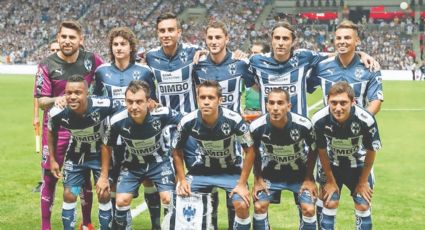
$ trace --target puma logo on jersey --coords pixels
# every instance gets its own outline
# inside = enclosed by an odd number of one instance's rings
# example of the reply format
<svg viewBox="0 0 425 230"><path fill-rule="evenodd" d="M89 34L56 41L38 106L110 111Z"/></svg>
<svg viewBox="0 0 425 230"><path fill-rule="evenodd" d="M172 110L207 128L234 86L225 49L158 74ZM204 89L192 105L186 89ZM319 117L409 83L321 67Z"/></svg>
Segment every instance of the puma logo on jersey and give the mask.
<svg viewBox="0 0 425 230"><path fill-rule="evenodd" d="M331 132L333 132L333 127L331 126L326 125L325 128L326 129L327 129Z"/></svg>
<svg viewBox="0 0 425 230"><path fill-rule="evenodd" d="M58 73L60 75L64 74L63 73L63 69L58 69L54 70L54 73Z"/></svg>
<svg viewBox="0 0 425 230"><path fill-rule="evenodd" d="M130 133L130 128L132 127L126 128L123 127L122 130L128 132L129 135Z"/></svg>
<svg viewBox="0 0 425 230"><path fill-rule="evenodd" d="M64 118L60 119L63 120L61 121L69 125L69 118Z"/></svg>

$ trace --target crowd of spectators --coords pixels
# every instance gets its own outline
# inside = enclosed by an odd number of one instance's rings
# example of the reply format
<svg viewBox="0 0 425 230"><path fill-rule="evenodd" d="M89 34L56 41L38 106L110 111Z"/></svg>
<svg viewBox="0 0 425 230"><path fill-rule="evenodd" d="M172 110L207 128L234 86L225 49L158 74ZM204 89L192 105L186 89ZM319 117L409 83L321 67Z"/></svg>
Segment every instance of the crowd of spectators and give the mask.
<svg viewBox="0 0 425 230"><path fill-rule="evenodd" d="M297 37L297 48L305 48L323 52L333 52L333 30L338 23L338 19L325 22L313 21L294 16L285 16L273 11L260 27L255 30L255 23L264 6L270 3L270 0L239 1L231 0L215 0L211 1L201 0L177 1L151 0L145 0L141 3L129 0L113 0L107 2L103 0L72 0L64 4L48 0L41 0L30 3L22 0L4 0L0 12L0 38L2 42L0 49L0 63L36 63L47 55L47 45L54 37L59 22L66 19L78 19L84 27L85 35L85 47L100 54L104 58L108 61L107 36L109 30L117 26L129 26L141 40L139 45L149 49L159 45L155 29L156 19L161 13L170 11L178 15L190 7L202 7L206 9L208 17L202 19L196 18L189 18L182 23L183 31L182 40L191 44L204 45L204 29L210 20L220 20L225 22L228 27L230 39L229 48L233 50L239 49L248 41L259 40L270 41L270 31L276 21L287 20L295 26ZM417 57L413 49L412 33L418 28L410 18L376 22L370 21L364 17L361 23L362 27L360 35L362 40L359 49L373 56L380 62L383 69L411 69L415 67L415 61L419 61L423 54Z"/></svg>

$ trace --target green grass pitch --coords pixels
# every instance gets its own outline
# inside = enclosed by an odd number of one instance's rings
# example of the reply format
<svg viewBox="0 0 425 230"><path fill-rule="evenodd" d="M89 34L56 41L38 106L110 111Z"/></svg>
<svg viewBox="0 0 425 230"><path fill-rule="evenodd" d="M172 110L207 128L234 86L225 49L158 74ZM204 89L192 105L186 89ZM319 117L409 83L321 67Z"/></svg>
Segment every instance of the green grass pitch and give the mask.
<svg viewBox="0 0 425 230"><path fill-rule="evenodd" d="M376 179L376 186L373 199L373 219L374 229L424 229L425 219L425 185L425 162L424 158L425 144L425 82L401 81L388 81L384 83L385 101L377 118L384 148L377 154L374 170ZM32 98L33 76L0 75L0 123L0 229L40 229L39 193L31 193L32 189L40 179L40 155L35 154L34 145L34 132L31 124L32 116ZM292 194L284 191L281 205L272 205L269 211L269 216L273 229L298 229L298 217L294 204ZM353 203L347 189L343 189L342 199L337 218L337 229L354 229ZM62 200L62 185L58 184L52 219L53 229L62 229L60 213ZM150 229L150 223L147 211L143 212L140 216L136 217L133 224L133 229ZM225 209L223 192L221 194L221 203L219 213L219 223L220 229L226 229L227 223L227 214ZM310 105L320 100L320 91L308 97ZM95 201L92 213L92 219L97 227L97 206ZM143 200L139 198L134 201L134 205L140 204Z"/></svg>

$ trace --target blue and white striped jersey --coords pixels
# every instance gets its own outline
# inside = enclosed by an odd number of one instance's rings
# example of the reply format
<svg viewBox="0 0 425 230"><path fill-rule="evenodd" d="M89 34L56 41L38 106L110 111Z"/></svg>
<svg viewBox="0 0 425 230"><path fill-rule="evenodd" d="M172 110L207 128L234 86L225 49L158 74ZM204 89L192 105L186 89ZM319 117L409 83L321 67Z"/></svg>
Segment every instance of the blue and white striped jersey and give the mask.
<svg viewBox="0 0 425 230"><path fill-rule="evenodd" d="M106 96L110 97L113 101L114 106L120 105L125 106L125 91L132 80L141 80L145 81L149 84L151 91L150 97L156 101L154 78L152 72L148 66L137 63L131 63L126 69L122 71L116 67L114 63L106 63L98 67L95 72L95 79L92 91L94 95L102 96Z"/></svg>
<svg viewBox="0 0 425 230"><path fill-rule="evenodd" d="M363 107L367 106L368 102L375 100L384 100L381 75L380 71L372 72L361 63L359 55L355 55L351 63L345 68L341 63L338 57L331 57L319 63L312 73L310 78L307 80L308 92L312 92L319 86L321 87L323 95L324 104L327 105L327 95L332 85L341 81L347 81L354 90L357 104Z"/></svg>
<svg viewBox="0 0 425 230"><path fill-rule="evenodd" d="M310 50L298 49L293 52L289 60L281 63L275 60L272 53L254 55L250 59L250 63L256 74L258 83L260 87L261 108L263 113L266 113L266 108L267 96L272 88L282 88L288 91L290 95L290 101L292 105L291 111L299 114L305 116L307 115L307 109L306 94L307 90L306 85L306 80L312 68L318 63L328 57Z"/></svg>
<svg viewBox="0 0 425 230"><path fill-rule="evenodd" d="M247 87L251 87L255 82L255 76L249 64L248 60L238 60L233 58L231 51L228 51L224 59L221 63L217 64L212 61L209 55L201 59L198 64L194 66L194 72L193 76L196 84L200 84L202 81L209 80L214 80L218 82L222 88L222 106L236 112L241 113L242 111L240 100L241 96L241 88L243 83Z"/></svg>
<svg viewBox="0 0 425 230"><path fill-rule="evenodd" d="M273 126L270 122L270 115L266 114L253 121L250 125L250 130L254 143L254 148L257 154L256 160L262 160L261 169L264 178L278 180L289 180L294 179L300 181L304 179L308 153L307 150L315 148L313 125L309 119L295 113L288 112L288 119L287 123L282 129Z"/></svg>
<svg viewBox="0 0 425 230"><path fill-rule="evenodd" d="M313 115L312 120L316 134L316 142L317 148L327 149L327 151L331 164L338 166L346 166L354 168L364 165L365 149L376 151L382 148L377 125L375 118L367 111L363 108L355 104L351 109L350 117L342 126L335 121L329 110L329 105L323 108Z"/></svg>
<svg viewBox="0 0 425 230"><path fill-rule="evenodd" d="M88 100L87 111L83 117L79 116L72 112L72 110L68 108L61 109L57 107L52 108L49 113L49 122L48 126L49 130L56 132L61 127L69 130L71 134L70 144L66 153L65 161L71 160L76 164L81 164L86 160L94 157L100 159L100 146L102 145L108 125L108 117L116 111L110 99L102 97L89 97Z"/></svg>
<svg viewBox="0 0 425 230"><path fill-rule="evenodd" d="M200 111L196 110L183 117L177 128L177 132L172 145L174 149L182 149L190 136L196 140L197 144L197 148L196 153L198 161L189 171L189 173L209 174L226 173L240 173L242 162L242 155L240 146L246 148L252 146L252 140L250 135L248 126L239 114L223 107L219 107L219 117L214 127L207 127L202 120Z"/></svg>
<svg viewBox="0 0 425 230"><path fill-rule="evenodd" d="M162 133L164 127L172 124L177 125L183 116L176 111L165 107L161 107L149 112L146 116L142 124L136 124L129 115L126 109L120 111L114 114L111 118L111 128L107 142L109 146L114 146L119 135L121 137L126 146L124 160L125 167L137 167L141 164L156 162L162 162L164 157L170 157L168 155L170 147L164 139L164 135Z"/></svg>
<svg viewBox="0 0 425 230"><path fill-rule="evenodd" d="M176 110L183 114L186 114L196 109L194 84L192 79L193 63L193 58L197 50L201 49L197 46L190 45L183 43L178 45L176 55L171 58L165 55L162 48L160 47L150 50L146 55L146 59L147 63L152 70L157 84L157 94L160 104L166 107Z"/></svg>

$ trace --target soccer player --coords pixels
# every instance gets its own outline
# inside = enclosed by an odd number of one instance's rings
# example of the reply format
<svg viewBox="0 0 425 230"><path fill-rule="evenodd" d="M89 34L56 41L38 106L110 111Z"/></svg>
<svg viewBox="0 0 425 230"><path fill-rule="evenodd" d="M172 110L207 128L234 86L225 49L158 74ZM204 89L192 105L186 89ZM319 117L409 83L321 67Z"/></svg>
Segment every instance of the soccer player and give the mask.
<svg viewBox="0 0 425 230"><path fill-rule="evenodd" d="M356 104L367 109L370 113L374 115L378 113L380 109L382 101L384 100L381 76L380 71L371 71L365 67L356 51L356 46L360 43L360 39L358 35L358 27L351 21L345 20L338 25L336 29L334 42L337 54L337 56L328 58L317 65L307 82L309 92L314 91L319 85L322 89L324 105L327 105L327 97L331 86L340 81L347 81L353 89L355 94ZM323 184L326 180L323 171L318 161L317 170L317 180ZM319 221L323 205L321 197L322 193L319 193L319 198L317 201L317 213Z"/></svg>
<svg viewBox="0 0 425 230"><path fill-rule="evenodd" d="M39 107L38 100L39 99L35 98L34 99L33 107L34 109L33 126L35 130L39 130L40 125L39 112ZM56 39L49 43L49 54L52 54L57 52L60 51L60 47L59 44ZM40 190L42 183L43 178L41 178L41 180L33 190L33 192L40 192ZM43 171L42 169L42 173L43 175ZM36 134L39 135L39 133ZM38 144L37 141L36 144ZM39 147L38 145L37 148Z"/></svg>
<svg viewBox="0 0 425 230"><path fill-rule="evenodd" d="M143 64L135 63L137 39L134 33L128 27L118 27L111 30L108 36L108 43L109 53L112 63L107 63L98 67L95 72L95 79L93 87L93 94L107 96L112 99L114 106L125 106L124 100L125 98L125 91L127 87L132 80L142 80L148 83L151 90L149 97L153 99L152 102L156 101L154 78L152 73L149 67ZM160 228L160 200L159 195L154 185L145 179L144 183L145 187L144 192L144 196L149 209L152 225L154 229ZM113 168L111 174L113 179L112 190L112 198L113 208L115 208L115 187L119 174L121 163L124 157L124 144L120 138L117 138L117 143L113 146Z"/></svg>
<svg viewBox="0 0 425 230"><path fill-rule="evenodd" d="M251 47L250 52L251 50L251 55L258 54L262 54L270 52L270 46L264 42L260 41L254 41Z"/></svg>
<svg viewBox="0 0 425 230"><path fill-rule="evenodd" d="M60 165L57 160L58 157L56 147L59 136L59 128L62 127L70 131L71 135L71 139L70 144L66 151L66 155L64 160L63 181L64 189L63 194L62 219L63 225L65 230L75 229L75 217L76 201L82 187L86 180L90 178L90 172L93 172L99 204L99 215L100 229L105 230L109 229L112 218L110 195L109 179L108 175L110 154L106 147L102 142L109 115L114 113L113 104L109 98L88 98L88 85L85 79L82 75L76 74L70 76L67 81L65 88L65 108L53 107L49 112L49 123L48 140L50 169L54 177L58 179L63 178L60 169Z"/></svg>
<svg viewBox="0 0 425 230"><path fill-rule="evenodd" d="M343 81L335 84L329 89L327 99L328 105L317 112L312 119L316 135L316 143L322 167L326 177L326 182L321 182L324 206L322 213L320 224L322 229L334 229L335 219L339 202L342 185L346 185L350 191L353 198L356 218L356 229L372 229L371 211L370 207L374 183L372 167L376 156L376 151L381 148L381 144L377 124L372 114L360 106L356 105L355 98L355 92L347 82Z"/></svg>
<svg viewBox="0 0 425 230"><path fill-rule="evenodd" d="M131 219L130 208L131 202L140 185L144 180L149 179L153 181L158 188L161 199L161 201L167 209L170 202L170 194L174 189L174 172L169 153L169 147L165 142L162 133L165 126L172 124L177 125L181 118L181 114L166 107L161 107L149 112L150 96L151 86L142 80L131 81L125 92L125 101L127 108L118 112L112 116L110 137L107 144L112 147L116 142L119 135L126 146L125 155L117 186L115 222L117 223L117 229L127 229L131 228Z"/></svg>
<svg viewBox="0 0 425 230"><path fill-rule="evenodd" d="M302 218L299 229L316 229L316 218L314 201L317 195L317 188L313 176L313 171L317 156L313 151L314 145L314 133L312 124L309 119L290 111L291 107L289 100L289 93L283 89L277 88L272 88L268 95L267 108L267 114L263 115L251 123L250 128L254 142L254 148L256 155L254 166L254 173L255 177L253 190L254 202L254 214L253 223L254 229L268 229L268 207L273 194L278 191L287 190L297 194L302 211Z"/></svg>
<svg viewBox="0 0 425 230"><path fill-rule="evenodd" d="M217 187L222 188L229 192L236 210L234 229L249 229L251 222L249 217L250 195L247 185L247 181L254 159L254 152L252 146L252 140L249 133L248 126L239 114L221 106L222 95L220 84L214 81L206 80L201 83L197 88L197 102L199 109L187 114L181 121L178 126L176 135L173 141L173 157L175 164L176 176L178 183L176 190L178 195L186 196L193 192L210 192L212 188ZM190 136L197 140L198 150L198 160L195 165L188 169L188 174L186 179L183 161L184 155L183 146ZM240 146L242 146L246 154L243 161Z"/></svg>
<svg viewBox="0 0 425 230"><path fill-rule="evenodd" d="M60 103L64 103L64 90L67 79L73 74L81 74L85 79L89 85L93 79L94 71L102 62L101 58L97 55L81 49L84 39L81 25L75 21L64 21L59 25L58 30L57 39L60 46L60 51L49 56L42 61L38 66L34 90L34 96L38 99L40 108L44 109L42 147L42 161L41 165L44 170L43 179L43 185L41 189L41 200L42 230L51 229L50 221L55 189L57 180L50 172L49 157L49 152L47 142L47 118L48 111L57 100ZM83 188L84 202L81 202L83 215L83 227L91 227L91 213L92 197L91 186L86 186ZM65 153L69 143L69 132L65 129L60 128L58 134L60 138L57 142L56 149L57 156L56 160L61 167Z"/></svg>

